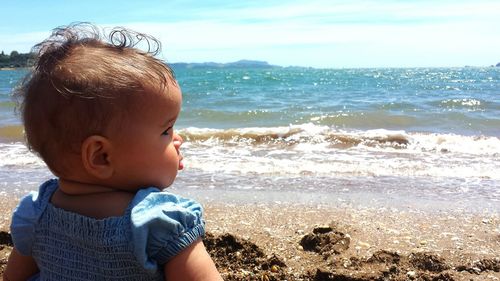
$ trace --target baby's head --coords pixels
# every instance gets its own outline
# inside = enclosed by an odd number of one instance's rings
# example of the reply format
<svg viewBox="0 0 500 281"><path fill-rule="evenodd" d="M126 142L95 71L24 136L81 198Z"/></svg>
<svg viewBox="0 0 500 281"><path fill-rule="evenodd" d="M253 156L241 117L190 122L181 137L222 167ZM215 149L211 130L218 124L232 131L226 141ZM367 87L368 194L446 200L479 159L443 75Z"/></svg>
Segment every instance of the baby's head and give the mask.
<svg viewBox="0 0 500 281"><path fill-rule="evenodd" d="M173 135L172 127L180 111L181 95L172 71L167 65L154 57L160 48L159 42L152 37L122 29L113 29L107 38L103 38L97 28L89 24L78 24L55 29L50 37L33 48L38 55L34 69L15 92L23 119L28 146L37 153L57 176L92 182L111 181L110 185L169 185L174 178L154 180L155 177L165 177L158 171L149 176L139 172L146 167L151 170L166 163L154 163L156 154L165 154ZM153 125L158 131L157 136L163 143L148 142L149 137L154 138ZM148 47L147 52L134 48L137 44ZM147 156L147 149L158 149ZM172 153L163 157L174 157ZM127 179L135 175L139 178ZM176 159L178 165L179 159L177 154Z"/></svg>

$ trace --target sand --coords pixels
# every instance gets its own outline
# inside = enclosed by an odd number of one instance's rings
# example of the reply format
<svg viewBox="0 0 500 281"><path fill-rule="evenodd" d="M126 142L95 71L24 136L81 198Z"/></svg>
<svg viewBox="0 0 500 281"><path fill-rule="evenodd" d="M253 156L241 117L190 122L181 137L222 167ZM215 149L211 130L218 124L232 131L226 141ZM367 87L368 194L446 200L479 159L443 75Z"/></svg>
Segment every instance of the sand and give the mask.
<svg viewBox="0 0 500 281"><path fill-rule="evenodd" d="M470 214L462 212L423 212L409 210L378 208L356 208L349 206L316 206L283 204L265 205L253 204L244 207L226 204L222 206L207 206L207 228L216 237L223 237L228 233L238 238L239 243L255 244L264 254L264 260L259 264L255 264L242 268L230 268L218 267L228 280L247 280L244 276L259 276L257 280L318 280L500 280L500 218L498 214ZM236 256L247 257L249 253L241 253ZM273 258L275 267L270 270L268 264L273 265ZM222 257L222 265L227 257Z"/></svg>
<svg viewBox="0 0 500 281"><path fill-rule="evenodd" d="M320 205L316 206L284 203L248 204L213 203L205 203L207 228L205 243L225 280L346 280L350 281L383 280L500 280L500 215L496 213L469 213L465 211L430 212L410 209L366 208L347 205ZM2 241L0 256L3 265L11 248L8 244L8 235L4 232L0 237ZM9 222L6 217L0 225L5 232ZM1 204L5 215L10 211L6 209L14 204Z"/></svg>

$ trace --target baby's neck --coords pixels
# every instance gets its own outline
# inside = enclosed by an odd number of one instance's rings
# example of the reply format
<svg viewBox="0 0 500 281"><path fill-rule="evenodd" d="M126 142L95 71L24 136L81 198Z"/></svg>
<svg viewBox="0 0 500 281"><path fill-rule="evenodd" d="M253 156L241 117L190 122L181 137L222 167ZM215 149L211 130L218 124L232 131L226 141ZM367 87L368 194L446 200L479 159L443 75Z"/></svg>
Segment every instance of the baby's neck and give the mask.
<svg viewBox="0 0 500 281"><path fill-rule="evenodd" d="M88 183L74 180L63 178L59 178L59 191L65 194L70 196L87 195L104 193L111 192L121 191L121 190L111 187L103 185L97 184Z"/></svg>
<svg viewBox="0 0 500 281"><path fill-rule="evenodd" d="M59 186L51 198L51 203L55 206L71 212L98 219L102 219L110 217L122 216L135 195L134 193L124 191L105 186L85 183L64 179L59 179Z"/></svg>

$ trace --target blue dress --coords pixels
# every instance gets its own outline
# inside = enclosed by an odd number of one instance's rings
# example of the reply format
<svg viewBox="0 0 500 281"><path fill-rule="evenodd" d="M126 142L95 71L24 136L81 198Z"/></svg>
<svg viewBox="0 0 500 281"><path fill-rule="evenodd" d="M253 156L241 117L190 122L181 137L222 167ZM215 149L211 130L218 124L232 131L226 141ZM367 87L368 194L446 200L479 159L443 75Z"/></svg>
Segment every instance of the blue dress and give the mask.
<svg viewBox="0 0 500 281"><path fill-rule="evenodd" d="M185 248L205 234L201 205L196 202L152 187L139 190L122 216L99 219L91 218L55 207L49 201L58 186L58 181L54 179L43 183L38 192L33 192L22 199L14 212L11 227L11 233L15 248L23 255L33 256L41 272L30 280L164 280L163 265Z"/></svg>

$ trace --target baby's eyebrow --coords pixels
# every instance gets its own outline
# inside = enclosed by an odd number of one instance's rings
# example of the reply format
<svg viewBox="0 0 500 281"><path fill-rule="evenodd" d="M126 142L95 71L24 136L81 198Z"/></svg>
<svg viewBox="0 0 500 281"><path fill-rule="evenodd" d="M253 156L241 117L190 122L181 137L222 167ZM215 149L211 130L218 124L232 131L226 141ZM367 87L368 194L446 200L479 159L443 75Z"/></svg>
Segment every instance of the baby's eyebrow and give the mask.
<svg viewBox="0 0 500 281"><path fill-rule="evenodd" d="M161 127L165 127L172 123L176 121L177 117L178 116L176 116L172 118L167 120L166 122L161 125Z"/></svg>

